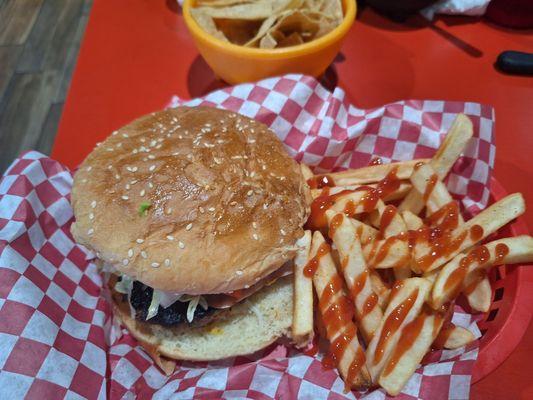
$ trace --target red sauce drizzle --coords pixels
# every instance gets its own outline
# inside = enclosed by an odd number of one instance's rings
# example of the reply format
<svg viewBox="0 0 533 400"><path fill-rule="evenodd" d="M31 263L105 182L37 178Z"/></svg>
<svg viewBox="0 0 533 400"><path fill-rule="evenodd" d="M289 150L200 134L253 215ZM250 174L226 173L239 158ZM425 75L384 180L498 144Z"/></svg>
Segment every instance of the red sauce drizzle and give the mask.
<svg viewBox="0 0 533 400"><path fill-rule="evenodd" d="M379 182L375 188L368 190L366 194L362 198L360 203L362 207L364 212L369 212L374 210L378 201L381 199L386 197L391 194L399 188L401 183L397 176L398 167L394 167L385 177L384 179Z"/></svg>
<svg viewBox="0 0 533 400"><path fill-rule="evenodd" d="M363 186L359 187L354 190L344 190L336 194L331 195L322 193L321 195L314 199L311 205L311 214L306 223L305 228L312 230L319 230L323 231L327 226L327 219L325 215L326 211L332 207L340 197L359 191L366 191L358 204L352 201L348 201L343 212L349 216L353 216L356 212L357 206L361 206L363 212L369 212L374 210L378 201L383 198L389 195L399 188L400 182L397 176L397 166L388 173L386 177L377 184L375 188L368 186Z"/></svg>
<svg viewBox="0 0 533 400"><path fill-rule="evenodd" d="M365 269L362 273L357 276L351 289L351 295L353 300L355 301L365 286L367 280L369 275L369 270ZM364 301L362 310L356 312L357 318L362 319L374 309L378 302L378 298L375 293L371 293Z"/></svg>
<svg viewBox="0 0 533 400"><path fill-rule="evenodd" d="M470 237L473 242L478 242L482 237L484 232L482 227L479 225L473 225L470 229Z"/></svg>
<svg viewBox="0 0 533 400"><path fill-rule="evenodd" d="M408 313L414 304L418 294L418 289L415 289L410 293L408 297L393 310L386 319L381 332L375 351L375 356L374 363L378 364L381 360L383 356L386 344L399 328L405 319Z"/></svg>
<svg viewBox="0 0 533 400"><path fill-rule="evenodd" d="M380 231L383 237L385 231L390 224L397 213L397 210L395 206L391 205L387 205L383 211L380 221Z"/></svg>
<svg viewBox="0 0 533 400"><path fill-rule="evenodd" d="M319 175L311 178L307 181L308 184L311 189L320 189L326 187L332 187L336 186L334 181L332 177L328 175Z"/></svg>
<svg viewBox="0 0 533 400"><path fill-rule="evenodd" d="M329 238L333 238L337 229L342 223L344 218L343 214L338 213L334 216L331 221L329 225Z"/></svg>
<svg viewBox="0 0 533 400"><path fill-rule="evenodd" d="M383 371L383 376L389 375L394 369L394 368L403 355L411 348L420 334L428 315L426 313L422 312L418 317L408 324L406 325L396 346Z"/></svg>
<svg viewBox="0 0 533 400"><path fill-rule="evenodd" d="M500 243L496 245L495 252L495 262L496 264L500 264L502 263L504 258L509 254L509 248L506 244L502 243Z"/></svg>
<svg viewBox="0 0 533 400"><path fill-rule="evenodd" d="M423 197L424 203L425 201L426 203L434 189L437 182L438 182L438 178L437 174L432 174L428 182L424 192Z"/></svg>
<svg viewBox="0 0 533 400"><path fill-rule="evenodd" d="M361 347L359 347L355 355L354 359L350 365L348 371L344 389L347 393L351 388L351 382L354 382L356 378L359 374L366 361L366 357Z"/></svg>
<svg viewBox="0 0 533 400"><path fill-rule="evenodd" d="M414 260L421 271L426 271L433 263L433 262L441 257L450 255L458 250L468 234L465 230L458 235L454 235L454 230L458 227L459 221L459 211L457 203L451 201L428 217L426 222L433 227L425 227L410 233L410 245L413 246L420 242L425 242L430 246L430 251L425 255Z"/></svg>
<svg viewBox="0 0 533 400"><path fill-rule="evenodd" d="M474 263L483 264L487 262L490 258L490 253L486 246L481 246L472 250L464 257L460 260L459 267L454 270L448 277L443 286L444 291L450 293L450 298L454 297L458 294L462 287L463 282L469 267Z"/></svg>
<svg viewBox="0 0 533 400"><path fill-rule="evenodd" d="M331 195L327 194L325 195L321 195L313 200L311 204L311 214L308 219L305 226L306 229L315 230L324 230L327 226L327 219L325 214L336 202L339 197L355 192L351 190L344 190L336 194Z"/></svg>
<svg viewBox="0 0 533 400"><path fill-rule="evenodd" d="M383 159L382 161L381 157L375 157L370 161L368 165L371 166L382 165L383 163Z"/></svg>
<svg viewBox="0 0 533 400"><path fill-rule="evenodd" d="M316 255L310 260L304 268L304 276L308 277L312 277L315 273L319 265L319 262L321 258L330 252L330 246L326 243L322 243L319 248Z"/></svg>

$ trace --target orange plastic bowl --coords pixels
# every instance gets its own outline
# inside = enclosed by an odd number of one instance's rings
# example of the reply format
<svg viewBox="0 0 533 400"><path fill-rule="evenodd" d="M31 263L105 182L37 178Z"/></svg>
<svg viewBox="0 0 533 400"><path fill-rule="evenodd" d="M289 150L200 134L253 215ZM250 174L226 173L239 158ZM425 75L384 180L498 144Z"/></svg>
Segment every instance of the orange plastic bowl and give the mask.
<svg viewBox="0 0 533 400"><path fill-rule="evenodd" d="M301 73L313 76L318 76L322 74L334 59L339 50L343 40L354 21L356 12L356 0L342 0L344 15L342 23L329 33L315 40L300 45L277 49L267 49L249 48L225 42L203 31L191 15L190 11L194 6L196 0L185 0L183 7L184 20L193 38L200 53L216 75L231 84L255 81L267 77L291 73Z"/></svg>

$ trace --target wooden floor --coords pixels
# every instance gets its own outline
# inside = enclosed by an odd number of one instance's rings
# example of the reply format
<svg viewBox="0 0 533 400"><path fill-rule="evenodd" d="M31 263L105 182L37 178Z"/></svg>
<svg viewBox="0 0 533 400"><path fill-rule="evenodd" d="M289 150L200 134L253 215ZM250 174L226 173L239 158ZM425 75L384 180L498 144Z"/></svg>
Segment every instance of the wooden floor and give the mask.
<svg viewBox="0 0 533 400"><path fill-rule="evenodd" d="M63 106L92 4L92 0L0 0L0 175L17 155L26 150L33 149L48 154L51 149L56 133Z"/></svg>

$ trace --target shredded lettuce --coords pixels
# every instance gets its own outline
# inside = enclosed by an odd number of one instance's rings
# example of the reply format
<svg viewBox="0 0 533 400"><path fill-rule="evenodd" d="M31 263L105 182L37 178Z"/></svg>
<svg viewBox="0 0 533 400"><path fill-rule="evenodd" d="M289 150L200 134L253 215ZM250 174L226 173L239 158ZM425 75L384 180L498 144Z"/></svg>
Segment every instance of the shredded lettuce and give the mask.
<svg viewBox="0 0 533 400"><path fill-rule="evenodd" d="M158 309L160 304L160 293L162 293L158 290L154 290L153 293L151 302L148 311L146 318L146 320L148 320L152 318L158 313Z"/></svg>

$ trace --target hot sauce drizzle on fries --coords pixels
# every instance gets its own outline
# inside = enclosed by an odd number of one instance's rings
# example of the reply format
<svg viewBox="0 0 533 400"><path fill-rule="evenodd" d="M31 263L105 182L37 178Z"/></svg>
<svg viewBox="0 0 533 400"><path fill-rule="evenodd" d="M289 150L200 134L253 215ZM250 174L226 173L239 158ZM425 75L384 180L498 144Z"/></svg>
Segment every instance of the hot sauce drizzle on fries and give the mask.
<svg viewBox="0 0 533 400"><path fill-rule="evenodd" d="M457 295L461 288L460 284L462 283L471 264L475 262L479 264L483 264L490 259L490 254L486 246L480 246L470 251L465 257L461 259L459 267L450 274L444 285L444 291L453 290L454 295L453 298Z"/></svg>
<svg viewBox="0 0 533 400"><path fill-rule="evenodd" d="M438 178L437 174L433 174L430 178L426 187L425 191L423 195L423 201L426 203L434 189L437 182L438 182Z"/></svg>
<svg viewBox="0 0 533 400"><path fill-rule="evenodd" d="M309 186L314 190L310 216L305 227L313 231L313 256L308 256L303 275L312 278L317 293L320 318L330 341L330 348L322 363L328 368L337 367L346 384L346 390L355 387L378 384L392 395L397 395L430 348L458 348L474 340L474 334L451 323L455 298L461 292L471 295L467 298L473 310L482 311L488 307L487 272L489 268L507 262L533 261L533 240L530 236L502 239L480 245L481 241L524 212L525 204L521 194L508 195L466 223L460 213L459 205L447 191L443 180L473 135L471 120L459 114L442 146L431 160L415 160L384 165L379 158L372 159L369 166L361 169L314 176L307 174ZM332 251L328 243L333 243L339 257L327 255ZM420 215L425 209L428 214L425 219Z"/></svg>
<svg viewBox="0 0 533 400"><path fill-rule="evenodd" d="M418 295L418 289L416 289L411 292L407 298L394 309L385 321L376 349L374 362L377 364L381 361L384 353L385 347L389 339L399 328L402 323L405 319L409 311L412 307Z"/></svg>
<svg viewBox="0 0 533 400"><path fill-rule="evenodd" d="M327 187L332 187L336 186L334 181L332 177L328 175L319 175L309 179L307 182L310 188L313 189L321 189Z"/></svg>
<svg viewBox="0 0 533 400"><path fill-rule="evenodd" d="M304 268L304 276L311 278L315 273L318 267L321 256L322 257L329 253L331 250L330 246L327 243L323 243L319 248L317 253L316 256L311 259Z"/></svg>
<svg viewBox="0 0 533 400"><path fill-rule="evenodd" d="M396 215L397 213L397 209L395 206L391 205L387 205L384 210L381 216L380 223L380 232L383 237L385 231L389 226L393 219Z"/></svg>

